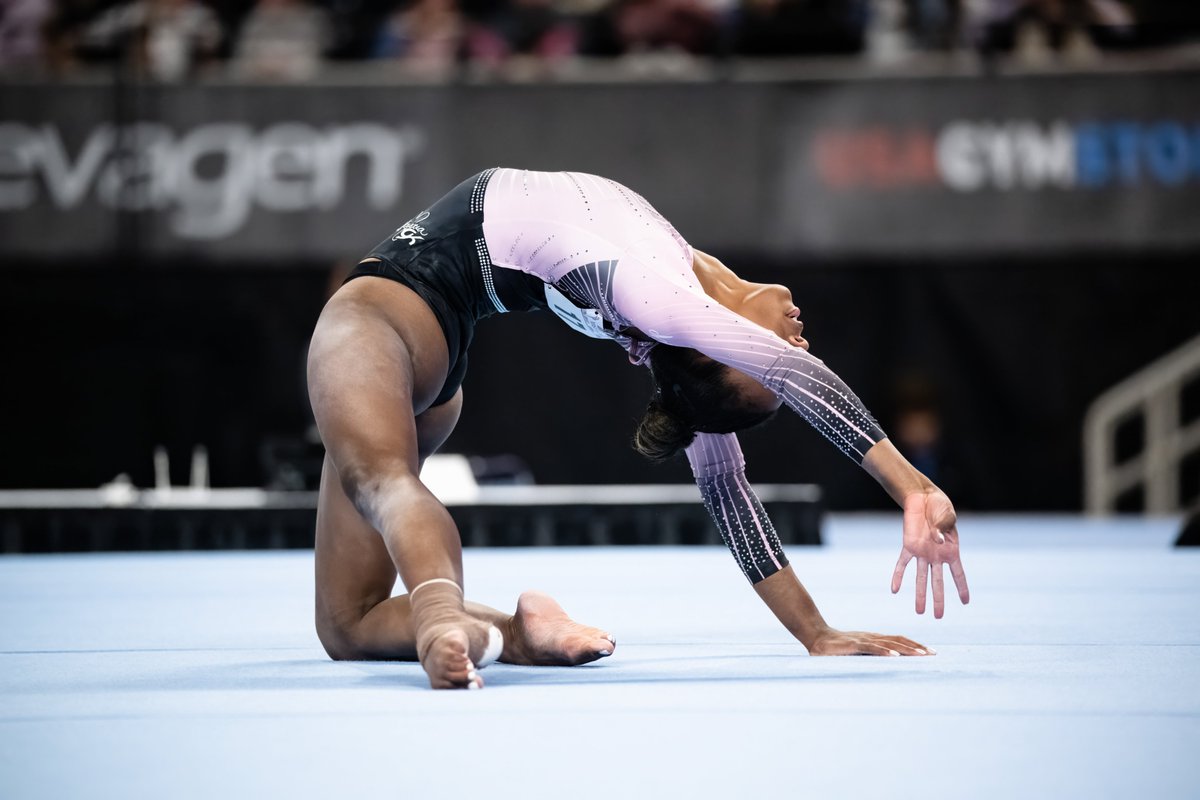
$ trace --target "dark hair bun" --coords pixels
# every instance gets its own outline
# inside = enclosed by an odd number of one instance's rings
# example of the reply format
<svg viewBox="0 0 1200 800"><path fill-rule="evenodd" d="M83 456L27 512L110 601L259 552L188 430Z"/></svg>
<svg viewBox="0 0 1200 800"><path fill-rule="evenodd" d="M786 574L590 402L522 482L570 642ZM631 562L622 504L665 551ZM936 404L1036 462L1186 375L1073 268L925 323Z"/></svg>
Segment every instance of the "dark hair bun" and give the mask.
<svg viewBox="0 0 1200 800"><path fill-rule="evenodd" d="M641 421L634 435L633 446L637 452L654 461L665 461L676 455L693 441L695 433L686 422L666 410L656 398L651 400Z"/></svg>

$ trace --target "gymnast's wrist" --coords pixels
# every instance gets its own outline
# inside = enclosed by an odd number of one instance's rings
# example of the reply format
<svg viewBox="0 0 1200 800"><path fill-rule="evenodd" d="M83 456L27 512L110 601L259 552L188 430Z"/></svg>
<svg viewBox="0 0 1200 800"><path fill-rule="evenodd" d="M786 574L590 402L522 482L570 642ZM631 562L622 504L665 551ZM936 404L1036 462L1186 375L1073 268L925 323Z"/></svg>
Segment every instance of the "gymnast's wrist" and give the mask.
<svg viewBox="0 0 1200 800"><path fill-rule="evenodd" d="M815 644L822 638L834 630L831 626L830 627L818 613L817 618L814 623L806 627L804 631L791 631L796 639L811 653Z"/></svg>
<svg viewBox="0 0 1200 800"><path fill-rule="evenodd" d="M903 497L903 501L900 505L905 506L911 500L915 498L923 498L941 491L939 488L926 478L925 484L906 492Z"/></svg>
<svg viewBox="0 0 1200 800"><path fill-rule="evenodd" d="M922 473L913 466L895 447L890 440L884 439L871 448L862 462L862 466L880 485L897 504L903 507L911 494L927 494L936 490L936 486Z"/></svg>

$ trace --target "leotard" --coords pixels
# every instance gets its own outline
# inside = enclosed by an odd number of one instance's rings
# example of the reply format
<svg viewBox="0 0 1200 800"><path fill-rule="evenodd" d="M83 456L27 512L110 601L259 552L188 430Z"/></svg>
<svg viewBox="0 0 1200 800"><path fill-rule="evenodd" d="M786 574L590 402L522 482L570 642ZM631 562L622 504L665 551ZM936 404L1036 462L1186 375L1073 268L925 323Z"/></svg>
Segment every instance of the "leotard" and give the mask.
<svg viewBox="0 0 1200 800"><path fill-rule="evenodd" d="M439 400L457 390L474 321L496 312L549 309L580 333L618 342L634 364L643 363L657 343L691 348L754 377L858 464L885 434L852 390L819 359L714 301L703 291L694 272L692 247L643 197L614 181L580 172L550 173L496 168L478 174L397 231L370 253L385 265L358 274L386 274L436 298L430 303L446 331L454 365ZM699 434L686 451L703 501L747 578L756 583L788 565L775 530L746 478L744 459L735 434Z"/></svg>

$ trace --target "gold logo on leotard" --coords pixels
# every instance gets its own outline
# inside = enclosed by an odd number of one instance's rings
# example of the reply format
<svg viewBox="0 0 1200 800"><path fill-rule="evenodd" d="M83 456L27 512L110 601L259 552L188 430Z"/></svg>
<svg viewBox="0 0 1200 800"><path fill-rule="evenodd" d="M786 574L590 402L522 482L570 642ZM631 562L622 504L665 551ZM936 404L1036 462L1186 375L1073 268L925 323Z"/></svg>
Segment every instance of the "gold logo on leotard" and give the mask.
<svg viewBox="0 0 1200 800"><path fill-rule="evenodd" d="M407 239L410 246L415 245L417 241L425 239L426 231L419 223L427 219L430 215L428 211L424 211L397 229L391 239L393 241L398 241L402 239Z"/></svg>

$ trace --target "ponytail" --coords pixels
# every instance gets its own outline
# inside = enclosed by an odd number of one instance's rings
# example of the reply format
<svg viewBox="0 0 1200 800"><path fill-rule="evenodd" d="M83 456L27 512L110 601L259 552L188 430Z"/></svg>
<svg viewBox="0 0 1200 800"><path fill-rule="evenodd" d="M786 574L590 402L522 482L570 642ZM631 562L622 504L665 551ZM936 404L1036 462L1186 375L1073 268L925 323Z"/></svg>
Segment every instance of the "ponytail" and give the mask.
<svg viewBox="0 0 1200 800"><path fill-rule="evenodd" d="M695 436L695 432L687 422L667 410L656 393L649 403L634 435L633 446L636 451L650 460L659 462L668 460L690 445Z"/></svg>

